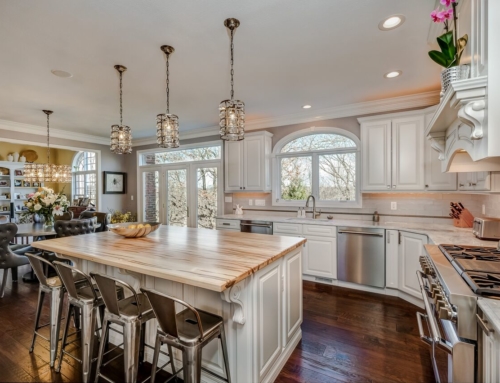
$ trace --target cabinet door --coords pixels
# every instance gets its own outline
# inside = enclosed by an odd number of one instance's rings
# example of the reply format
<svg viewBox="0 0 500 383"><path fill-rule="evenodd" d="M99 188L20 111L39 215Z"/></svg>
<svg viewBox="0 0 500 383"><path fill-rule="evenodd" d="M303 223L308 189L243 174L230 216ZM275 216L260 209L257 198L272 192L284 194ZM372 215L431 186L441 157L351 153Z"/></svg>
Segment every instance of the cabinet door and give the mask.
<svg viewBox="0 0 500 383"><path fill-rule="evenodd" d="M304 250L304 274L335 279L337 278L337 258L336 239L331 237L322 237L304 236L307 240Z"/></svg>
<svg viewBox="0 0 500 383"><path fill-rule="evenodd" d="M386 230L386 287L396 289L398 289L399 259L398 254L398 230Z"/></svg>
<svg viewBox="0 0 500 383"><path fill-rule="evenodd" d="M233 191L242 190L243 186L243 143L240 141L226 141L225 144L225 191Z"/></svg>
<svg viewBox="0 0 500 383"><path fill-rule="evenodd" d="M361 133L362 137L361 141L362 151L362 190L366 191L383 190L391 189L391 120L386 120L382 121L367 122L361 124Z"/></svg>
<svg viewBox="0 0 500 383"><path fill-rule="evenodd" d="M476 173L472 173L472 184L473 190L480 191L489 191L491 182L490 181L490 172L474 172Z"/></svg>
<svg viewBox="0 0 500 383"><path fill-rule="evenodd" d="M244 167L243 176L244 177L243 186L244 190L261 191L265 189L265 178L264 169L265 165L264 160L264 136L247 136L243 142L243 169Z"/></svg>
<svg viewBox="0 0 500 383"><path fill-rule="evenodd" d="M424 190L424 147L423 143L424 137L424 116L409 117L396 119L392 120L392 190Z"/></svg>
<svg viewBox="0 0 500 383"><path fill-rule="evenodd" d="M457 173L443 173L441 169L441 163L443 162L438 159L439 154L436 150L432 149L429 141L425 139L425 189L429 191L457 191Z"/></svg>
<svg viewBox="0 0 500 383"><path fill-rule="evenodd" d="M498 343L498 336L494 333L488 335L482 331L478 335L482 337L482 350L480 350L482 353L482 366L478 367L482 369L482 382L497 382L498 372L497 354L500 343Z"/></svg>
<svg viewBox="0 0 500 383"><path fill-rule="evenodd" d="M302 262L301 251L289 254L284 259L283 268L285 280L284 309L284 326L283 347L285 347L298 329L302 322L302 282Z"/></svg>
<svg viewBox="0 0 500 383"><path fill-rule="evenodd" d="M400 237L399 252L399 266L400 270L399 277L399 289L404 292L419 298L421 298L421 292L416 273L416 271L420 269L419 257L423 255L424 249L424 245L427 244L427 236L423 235L405 232L399 232Z"/></svg>
<svg viewBox="0 0 500 383"><path fill-rule="evenodd" d="M257 330L255 343L257 346L257 363L259 378L259 382L273 365L281 353L282 347L282 303L281 299L282 293L282 283L281 262L276 262L261 270L256 275L256 282L256 324Z"/></svg>
<svg viewBox="0 0 500 383"><path fill-rule="evenodd" d="M467 172L462 172L458 173L458 190L473 190L472 187L472 177L473 173Z"/></svg>

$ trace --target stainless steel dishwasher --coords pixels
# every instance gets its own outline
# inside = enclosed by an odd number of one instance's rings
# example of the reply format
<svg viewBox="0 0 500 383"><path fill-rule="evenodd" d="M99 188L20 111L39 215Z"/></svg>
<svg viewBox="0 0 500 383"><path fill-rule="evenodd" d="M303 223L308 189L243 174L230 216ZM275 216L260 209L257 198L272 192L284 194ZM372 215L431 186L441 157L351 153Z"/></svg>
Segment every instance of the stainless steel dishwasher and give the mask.
<svg viewBox="0 0 500 383"><path fill-rule="evenodd" d="M273 233L273 223L267 221L247 220L241 220L240 225L240 232L256 233L272 235Z"/></svg>
<svg viewBox="0 0 500 383"><path fill-rule="evenodd" d="M385 230L376 228L342 227L338 227L337 232L337 266L338 280L382 288L385 287Z"/></svg>

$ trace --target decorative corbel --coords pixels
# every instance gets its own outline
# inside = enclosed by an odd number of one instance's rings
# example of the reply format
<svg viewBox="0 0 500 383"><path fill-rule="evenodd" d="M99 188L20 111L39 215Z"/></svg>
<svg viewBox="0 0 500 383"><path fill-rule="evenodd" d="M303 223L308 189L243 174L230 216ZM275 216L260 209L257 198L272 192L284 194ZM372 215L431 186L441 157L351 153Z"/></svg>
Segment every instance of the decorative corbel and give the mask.
<svg viewBox="0 0 500 383"><path fill-rule="evenodd" d="M243 325L247 322L244 314L243 303L240 299L241 294L243 289L242 281L225 290L221 292L221 298L225 301L233 304L234 312L233 317L233 321L239 324Z"/></svg>
<svg viewBox="0 0 500 383"><path fill-rule="evenodd" d="M442 162L445 158L445 132L438 132L434 133L430 133L427 137L427 138L430 142L430 144L433 149L438 152L438 159Z"/></svg>
<svg viewBox="0 0 500 383"><path fill-rule="evenodd" d="M472 128L472 132L470 136L471 140L477 140L483 138L484 134L483 127L483 123L485 116L486 103L485 100L478 100L466 103L459 109L458 113L458 117L460 121Z"/></svg>

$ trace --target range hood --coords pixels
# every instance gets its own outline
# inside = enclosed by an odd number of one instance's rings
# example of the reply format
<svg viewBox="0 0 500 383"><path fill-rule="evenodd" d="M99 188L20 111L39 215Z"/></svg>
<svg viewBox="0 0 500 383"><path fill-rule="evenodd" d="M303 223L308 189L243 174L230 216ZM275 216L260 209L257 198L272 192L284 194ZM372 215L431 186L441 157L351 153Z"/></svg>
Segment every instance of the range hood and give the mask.
<svg viewBox="0 0 500 383"><path fill-rule="evenodd" d="M473 161L470 155L465 151L457 151L451 157L447 164L448 167L446 171L459 173L460 172L471 172L494 171L500 171L500 157L492 157L477 161Z"/></svg>

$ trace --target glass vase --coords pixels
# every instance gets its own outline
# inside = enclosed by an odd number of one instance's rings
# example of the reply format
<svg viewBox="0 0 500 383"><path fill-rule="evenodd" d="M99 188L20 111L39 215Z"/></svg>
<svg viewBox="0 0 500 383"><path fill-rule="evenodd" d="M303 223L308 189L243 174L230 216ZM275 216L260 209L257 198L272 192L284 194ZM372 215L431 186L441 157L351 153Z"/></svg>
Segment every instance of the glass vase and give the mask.
<svg viewBox="0 0 500 383"><path fill-rule="evenodd" d="M53 228L54 224L54 216L51 214L49 214L44 216L45 220L43 226L45 227L43 228L49 229Z"/></svg>

